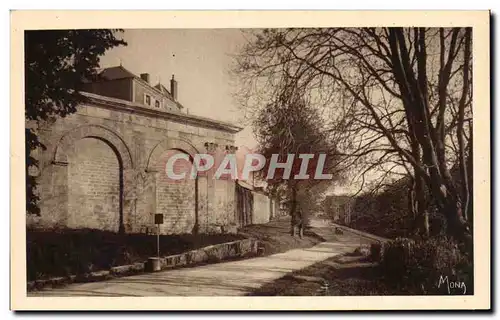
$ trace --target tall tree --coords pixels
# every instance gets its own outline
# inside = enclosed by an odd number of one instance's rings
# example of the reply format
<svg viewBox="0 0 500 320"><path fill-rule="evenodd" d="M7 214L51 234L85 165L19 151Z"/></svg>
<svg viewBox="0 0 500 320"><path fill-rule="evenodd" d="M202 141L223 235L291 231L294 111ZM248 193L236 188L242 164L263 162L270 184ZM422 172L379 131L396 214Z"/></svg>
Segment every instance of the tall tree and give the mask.
<svg viewBox="0 0 500 320"><path fill-rule="evenodd" d="M266 164L260 172L260 176L264 177L269 191L280 190L285 190L286 196L291 205L289 209L292 217L292 229L297 224L304 221L308 212L296 210L299 203L304 209L306 204L310 205L320 200L319 196L322 191L331 184L332 180L315 180L315 176L320 157L324 157L324 167L322 171L335 174L336 150L328 136L329 135L322 122L317 120L322 117L319 110L309 105L306 96L291 83L289 83L290 79L285 74L279 94L267 104L263 105L254 115L253 122L254 133L259 144L259 152L267 159ZM277 160L281 163L287 162L289 156L293 157L290 175L286 178L284 169L277 169L274 177L267 177L272 156L277 156ZM295 175L302 173L301 168L308 160L305 174L310 177L303 179L295 179ZM304 159L300 156L308 154L310 158ZM315 189L314 195L310 190Z"/></svg>
<svg viewBox="0 0 500 320"><path fill-rule="evenodd" d="M348 28L308 29L267 29L256 33L238 58L237 72L241 75L243 101L251 110L259 100L253 96L271 96L276 93L274 88L281 86L280 74L286 74L294 80L294 86L315 96L315 103L331 111L330 125L343 154L345 167L356 168L362 175L378 172L379 186L393 174L410 175L412 192L410 209L421 223L423 234L429 234L427 206L429 202L435 203L447 221L447 232L458 239L470 239L471 231L468 221L471 176L469 160L472 156L472 144L471 28ZM454 178L450 173L451 166L459 163L460 179ZM458 179L463 184L461 189L457 183ZM426 198L426 188L430 199Z"/></svg>
<svg viewBox="0 0 500 320"><path fill-rule="evenodd" d="M127 44L121 39L116 38L115 34L122 30L94 29L92 30L36 30L25 32L25 117L28 123L25 130L26 146L26 185L27 213L38 215L40 211L37 205L39 199L36 193L36 180L30 173L30 169L37 168L38 162L32 153L39 148L45 149L44 145L38 140L37 129L38 125L55 117L62 117L75 112L78 105L86 101L85 96L80 93L84 80L95 78L101 56L108 50L114 47Z"/></svg>

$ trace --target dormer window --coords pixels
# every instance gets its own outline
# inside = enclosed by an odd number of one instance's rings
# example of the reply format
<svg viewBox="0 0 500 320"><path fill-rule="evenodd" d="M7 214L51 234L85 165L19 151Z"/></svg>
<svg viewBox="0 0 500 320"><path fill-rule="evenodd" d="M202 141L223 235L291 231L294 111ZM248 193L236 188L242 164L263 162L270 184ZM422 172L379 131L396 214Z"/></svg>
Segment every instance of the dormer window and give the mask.
<svg viewBox="0 0 500 320"><path fill-rule="evenodd" d="M146 94L145 93L145 97L144 101L146 105L150 106L151 104L151 96Z"/></svg>
<svg viewBox="0 0 500 320"><path fill-rule="evenodd" d="M155 101L155 106L156 108L160 108L160 101L158 100Z"/></svg>

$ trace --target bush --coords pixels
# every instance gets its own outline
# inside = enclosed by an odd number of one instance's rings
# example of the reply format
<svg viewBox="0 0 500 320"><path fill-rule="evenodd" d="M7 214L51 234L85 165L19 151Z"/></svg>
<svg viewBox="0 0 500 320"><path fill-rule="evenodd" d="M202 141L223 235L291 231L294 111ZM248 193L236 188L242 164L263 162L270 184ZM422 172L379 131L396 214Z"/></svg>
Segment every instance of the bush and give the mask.
<svg viewBox="0 0 500 320"><path fill-rule="evenodd" d="M382 271L387 282L392 285L399 287L402 291L410 291L415 294L448 294L448 287L439 281L447 276L450 282L464 282L467 287L467 293L473 293L472 265L471 259L465 255L454 241L441 237L418 241L406 238L399 238L386 244L383 249L383 254L381 264ZM450 293L464 294L458 290Z"/></svg>
<svg viewBox="0 0 500 320"><path fill-rule="evenodd" d="M370 245L370 254L369 256L370 260L378 262L381 261L382 257L383 244L380 242L375 242Z"/></svg>

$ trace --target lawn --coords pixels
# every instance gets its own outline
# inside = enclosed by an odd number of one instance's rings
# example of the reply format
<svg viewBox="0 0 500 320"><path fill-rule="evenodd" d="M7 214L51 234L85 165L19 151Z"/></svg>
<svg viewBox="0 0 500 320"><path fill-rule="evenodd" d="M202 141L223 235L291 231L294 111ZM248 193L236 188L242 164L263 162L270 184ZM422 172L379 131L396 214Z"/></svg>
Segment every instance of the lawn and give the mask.
<svg viewBox="0 0 500 320"><path fill-rule="evenodd" d="M105 231L89 229L68 229L56 231L41 231L27 230L27 281L73 275L79 275L94 271L107 270L112 267L146 261L149 256L156 256L156 236L139 234L119 234ZM181 235L168 235L160 236L160 255L164 256L177 254L211 245L243 239L243 235L221 234L201 235L183 234Z"/></svg>
<svg viewBox="0 0 500 320"><path fill-rule="evenodd" d="M258 225L249 225L244 227L239 230L239 234L248 238L253 238L258 239L264 249L264 255L267 255L284 252L292 249L303 248L309 248L325 240L314 232L314 228L305 228L304 235L302 239L297 235L294 237L291 236L290 227L290 217L283 217L278 220L272 221L266 224Z"/></svg>

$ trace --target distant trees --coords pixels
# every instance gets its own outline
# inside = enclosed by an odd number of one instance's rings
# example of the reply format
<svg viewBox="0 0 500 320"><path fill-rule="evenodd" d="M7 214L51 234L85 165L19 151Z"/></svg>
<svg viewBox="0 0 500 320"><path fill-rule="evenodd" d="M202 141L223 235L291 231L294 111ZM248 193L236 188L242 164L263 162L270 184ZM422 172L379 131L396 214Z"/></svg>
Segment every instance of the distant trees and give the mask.
<svg viewBox="0 0 500 320"><path fill-rule="evenodd" d="M115 33L120 30L95 29L91 30L34 30L25 32L25 117L28 125L25 130L26 144L26 213L38 215L40 211L37 204L39 199L36 193L36 180L30 173L30 168L37 167L38 163L32 152L39 148L44 149L45 147L39 140L37 134L37 127L40 122L48 121L54 117L64 117L69 114L76 112L77 105L87 100L79 92L85 79L92 79L96 74L96 70L99 66L99 59L107 50L120 45L126 45L125 41L116 38Z"/></svg>
<svg viewBox="0 0 500 320"><path fill-rule="evenodd" d="M472 216L471 204L472 116L472 77L471 28L384 28L268 29L255 32L239 57L237 70L243 82L241 95L243 104L249 109L257 108L266 99L274 96L290 83L298 90L308 94L311 104L328 112L327 119L317 118L327 127L343 158L339 162L344 168L358 171L363 187L366 174L377 178L373 184L374 189L383 188L396 175L410 177L409 210L418 222L418 231L425 236L429 236L429 215L427 208L430 203L435 204L446 221L448 234L460 240L471 239L470 223ZM455 164L459 169L458 178L451 175L450 169Z"/></svg>

